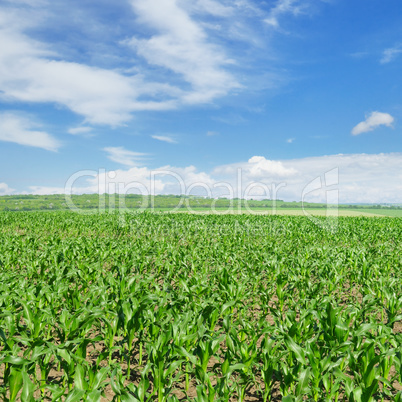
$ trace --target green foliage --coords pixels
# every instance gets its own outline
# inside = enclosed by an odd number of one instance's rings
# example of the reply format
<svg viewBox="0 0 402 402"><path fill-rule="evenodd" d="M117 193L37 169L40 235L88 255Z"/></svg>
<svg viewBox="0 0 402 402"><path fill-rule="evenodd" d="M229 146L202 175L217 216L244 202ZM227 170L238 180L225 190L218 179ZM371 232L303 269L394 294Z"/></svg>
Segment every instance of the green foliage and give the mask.
<svg viewBox="0 0 402 402"><path fill-rule="evenodd" d="M232 215L204 215L140 213L81 215L70 212L4 213L0 214L0 399L7 401L102 401L247 401L252 397L265 401L372 401L401 400L402 368L402 252L401 248L402 220L395 218L340 218L336 233L327 232L303 217Z"/></svg>

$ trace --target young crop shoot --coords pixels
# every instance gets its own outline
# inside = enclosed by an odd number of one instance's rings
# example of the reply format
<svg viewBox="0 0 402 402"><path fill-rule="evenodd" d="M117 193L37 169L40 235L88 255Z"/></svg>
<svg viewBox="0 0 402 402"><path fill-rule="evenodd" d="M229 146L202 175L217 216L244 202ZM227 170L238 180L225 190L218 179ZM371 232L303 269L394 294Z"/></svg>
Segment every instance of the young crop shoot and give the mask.
<svg viewBox="0 0 402 402"><path fill-rule="evenodd" d="M203 215L152 213L137 213L88 215L60 211L54 212L0 212L0 399L7 402L60 401L170 402L181 401L207 402L222 401L352 401L357 402L402 401L402 244L399 240L402 232L402 220L398 218L339 218L337 230L329 232L302 216Z"/></svg>

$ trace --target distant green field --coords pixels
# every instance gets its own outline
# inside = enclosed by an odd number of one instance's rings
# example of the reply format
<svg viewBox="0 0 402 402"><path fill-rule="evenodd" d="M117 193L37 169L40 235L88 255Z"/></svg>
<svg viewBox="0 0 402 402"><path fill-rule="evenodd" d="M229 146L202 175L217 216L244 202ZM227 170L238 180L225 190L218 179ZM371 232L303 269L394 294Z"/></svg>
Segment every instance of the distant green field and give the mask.
<svg viewBox="0 0 402 402"><path fill-rule="evenodd" d="M383 216L396 217L402 217L402 210L400 209L388 209L384 208L378 209L360 209L359 207L358 211L364 213L375 214Z"/></svg>
<svg viewBox="0 0 402 402"><path fill-rule="evenodd" d="M72 205L63 193L54 195L20 195L0 196L0 211L68 211L71 206L82 213L97 213L101 211L110 212L116 209L123 211L141 212L145 210L159 212L183 212L215 214L255 214L301 216L308 215L327 216L327 205L322 203L316 203L286 202L282 200L258 200L230 199L221 198L217 199L191 196L168 195L144 196L133 194L122 195L114 194L91 194L73 195L71 199ZM386 206L376 205L351 205L339 204L338 209L338 216L379 216L402 217L402 208L397 205Z"/></svg>

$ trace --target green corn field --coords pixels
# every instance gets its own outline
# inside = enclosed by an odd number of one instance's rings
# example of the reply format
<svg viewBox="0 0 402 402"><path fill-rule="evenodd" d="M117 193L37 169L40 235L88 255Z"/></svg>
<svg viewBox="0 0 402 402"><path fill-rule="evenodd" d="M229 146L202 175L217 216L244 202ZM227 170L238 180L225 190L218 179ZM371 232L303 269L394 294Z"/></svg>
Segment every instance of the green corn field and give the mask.
<svg viewBox="0 0 402 402"><path fill-rule="evenodd" d="M329 231L301 216L207 215L140 213L81 215L70 212L1 212L0 217L0 399L6 401L198 401L202 402L223 401L402 401L402 218L340 217L335 231Z"/></svg>

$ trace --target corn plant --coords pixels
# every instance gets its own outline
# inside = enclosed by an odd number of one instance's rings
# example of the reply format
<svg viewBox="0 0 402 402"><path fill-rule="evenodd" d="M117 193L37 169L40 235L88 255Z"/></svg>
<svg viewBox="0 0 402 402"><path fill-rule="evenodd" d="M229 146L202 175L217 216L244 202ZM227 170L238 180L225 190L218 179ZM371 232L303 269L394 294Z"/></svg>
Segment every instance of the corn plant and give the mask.
<svg viewBox="0 0 402 402"><path fill-rule="evenodd" d="M402 367L402 245L399 240L402 232L402 220L395 218L339 218L337 232L326 231L303 217L235 215L203 215L148 213L81 215L70 212L41 213L37 212L1 212L0 217L0 399L7 401L64 400L68 402L109 400L138 402L192 400L203 402L258 399L268 401L280 398L284 401L401 401Z"/></svg>

